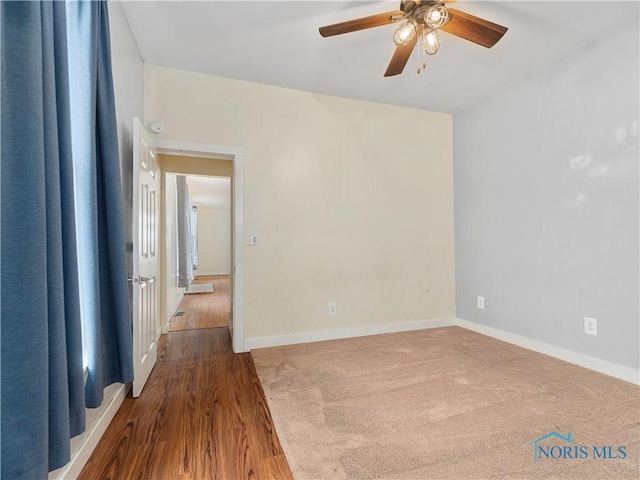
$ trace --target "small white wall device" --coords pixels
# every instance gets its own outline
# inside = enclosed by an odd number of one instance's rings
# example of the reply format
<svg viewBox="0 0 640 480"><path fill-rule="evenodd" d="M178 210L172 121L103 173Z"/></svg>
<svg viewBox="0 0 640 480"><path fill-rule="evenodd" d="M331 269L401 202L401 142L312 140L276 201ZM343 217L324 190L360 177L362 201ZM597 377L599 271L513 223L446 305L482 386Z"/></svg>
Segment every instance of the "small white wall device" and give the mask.
<svg viewBox="0 0 640 480"><path fill-rule="evenodd" d="M149 124L149 129L151 133L158 135L164 133L165 129L164 125L159 122L155 121Z"/></svg>

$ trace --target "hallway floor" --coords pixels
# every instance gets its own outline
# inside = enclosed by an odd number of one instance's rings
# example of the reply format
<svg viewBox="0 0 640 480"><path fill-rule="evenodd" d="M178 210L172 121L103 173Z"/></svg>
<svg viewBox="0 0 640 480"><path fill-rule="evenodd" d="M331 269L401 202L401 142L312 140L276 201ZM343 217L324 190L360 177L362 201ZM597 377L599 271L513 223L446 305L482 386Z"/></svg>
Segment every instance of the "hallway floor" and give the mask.
<svg viewBox="0 0 640 480"><path fill-rule="evenodd" d="M250 353L233 354L228 328L210 328L167 333L159 341L158 360L140 397L134 400L130 394L125 400L79 476L79 480L114 479L269 479L291 479L292 475L280 445L264 395Z"/></svg>
<svg viewBox="0 0 640 480"><path fill-rule="evenodd" d="M210 293L185 294L177 310L184 314L178 316L174 315L169 323L168 327L170 332L206 328L225 327L229 325L231 313L231 286L230 275L213 275L209 276L198 276L192 283L193 285L206 284L213 284L214 291Z"/></svg>

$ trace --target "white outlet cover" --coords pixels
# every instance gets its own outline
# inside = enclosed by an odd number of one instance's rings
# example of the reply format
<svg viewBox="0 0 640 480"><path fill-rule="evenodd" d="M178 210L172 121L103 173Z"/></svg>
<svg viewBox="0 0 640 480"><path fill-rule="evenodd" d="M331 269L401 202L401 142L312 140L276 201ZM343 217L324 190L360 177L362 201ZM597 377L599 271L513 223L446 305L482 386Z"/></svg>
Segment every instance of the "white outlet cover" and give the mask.
<svg viewBox="0 0 640 480"><path fill-rule="evenodd" d="M589 317L584 317L584 326L585 334L587 334L597 336L597 319Z"/></svg>
<svg viewBox="0 0 640 480"><path fill-rule="evenodd" d="M484 297L480 296L478 296L477 299L477 308L480 309L484 309Z"/></svg>

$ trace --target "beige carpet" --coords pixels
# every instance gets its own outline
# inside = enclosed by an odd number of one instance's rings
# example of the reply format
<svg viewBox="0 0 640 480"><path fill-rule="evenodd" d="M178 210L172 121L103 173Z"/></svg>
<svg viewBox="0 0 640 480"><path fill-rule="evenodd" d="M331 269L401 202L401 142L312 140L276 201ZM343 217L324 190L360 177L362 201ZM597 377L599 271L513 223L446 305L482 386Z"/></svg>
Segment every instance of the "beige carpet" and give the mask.
<svg viewBox="0 0 640 480"><path fill-rule="evenodd" d="M605 479L640 478L640 387L456 327L254 350L252 354L280 439L296 480L353 478L416 479L542 478ZM551 455L565 451L559 447L579 448L584 446L590 458L542 458L534 462L533 441L551 432L571 435L572 445L554 436L539 443ZM614 454L619 446L626 447L626 459L593 459L593 447L611 446Z"/></svg>

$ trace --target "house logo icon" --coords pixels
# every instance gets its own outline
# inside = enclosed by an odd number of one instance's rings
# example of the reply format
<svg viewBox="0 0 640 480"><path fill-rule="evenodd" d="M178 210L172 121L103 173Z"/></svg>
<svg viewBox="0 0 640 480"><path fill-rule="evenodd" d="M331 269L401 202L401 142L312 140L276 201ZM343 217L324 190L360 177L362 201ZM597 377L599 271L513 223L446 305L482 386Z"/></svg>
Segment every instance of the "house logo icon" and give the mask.
<svg viewBox="0 0 640 480"><path fill-rule="evenodd" d="M536 461L540 458L539 453L540 452L547 458L549 458L549 453L551 449L556 448L561 452L570 451L575 443L572 439L571 433L567 433L565 437L559 433L554 431L547 434L533 441L528 445L533 445L534 451L534 461ZM545 448L541 445L538 444L550 438L555 438L559 439L564 445L569 447L569 449L563 448L562 446L556 445L550 448Z"/></svg>
<svg viewBox="0 0 640 480"><path fill-rule="evenodd" d="M623 460L628 457L627 446L623 445L603 444L605 445L584 445L574 442L570 433L563 435L554 431L535 439L534 441L528 444L533 445L534 451L534 462L541 460L584 460L589 458L608 461L617 460Z"/></svg>

